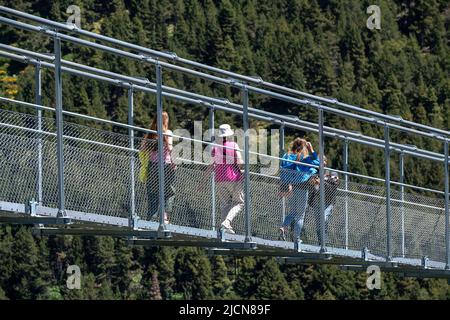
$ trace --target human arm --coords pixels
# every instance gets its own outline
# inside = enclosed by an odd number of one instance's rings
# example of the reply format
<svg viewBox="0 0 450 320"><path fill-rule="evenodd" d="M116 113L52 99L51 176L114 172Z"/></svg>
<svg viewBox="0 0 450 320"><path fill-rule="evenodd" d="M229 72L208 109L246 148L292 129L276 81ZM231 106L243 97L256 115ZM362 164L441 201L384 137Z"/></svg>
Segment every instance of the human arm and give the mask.
<svg viewBox="0 0 450 320"><path fill-rule="evenodd" d="M173 132L171 130L167 130L165 134L166 136L167 134L167 147L170 152L173 150Z"/></svg>
<svg viewBox="0 0 450 320"><path fill-rule="evenodd" d="M235 158L235 162L239 167L240 170L243 170L244 168L244 163L241 152L239 151L239 147L237 143L234 143Z"/></svg>
<svg viewBox="0 0 450 320"><path fill-rule="evenodd" d="M205 185L209 185L207 183L208 177L211 177L211 175L214 169L215 163L214 158L215 160L215 155L216 149L214 148L212 148L211 153L212 158L211 156L212 161L207 165L206 170L204 170L201 178L198 185L197 186L197 192L201 192L205 189Z"/></svg>
<svg viewBox="0 0 450 320"><path fill-rule="evenodd" d="M149 136L149 134L145 134L141 142L139 149L141 151L145 151L147 148Z"/></svg>
<svg viewBox="0 0 450 320"><path fill-rule="evenodd" d="M284 197L289 197L293 194L292 193L293 188L291 184L283 183L280 186L279 193L279 197L283 198Z"/></svg>

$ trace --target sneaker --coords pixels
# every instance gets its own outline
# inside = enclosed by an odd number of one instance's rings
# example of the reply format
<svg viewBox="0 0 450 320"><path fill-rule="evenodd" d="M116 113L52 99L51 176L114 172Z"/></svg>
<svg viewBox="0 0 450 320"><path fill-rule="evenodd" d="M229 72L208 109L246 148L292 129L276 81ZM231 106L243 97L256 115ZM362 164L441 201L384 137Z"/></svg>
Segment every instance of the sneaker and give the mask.
<svg viewBox="0 0 450 320"><path fill-rule="evenodd" d="M235 234L235 232L232 228L229 220L225 220L221 225L221 226L224 230L226 233Z"/></svg>
<svg viewBox="0 0 450 320"><path fill-rule="evenodd" d="M294 240L294 250L300 252L301 250L302 239L301 241L300 238L297 238L295 242Z"/></svg>
<svg viewBox="0 0 450 320"><path fill-rule="evenodd" d="M279 230L280 233L279 238L280 240L287 241L286 238L286 231L284 227L280 227Z"/></svg>
<svg viewBox="0 0 450 320"><path fill-rule="evenodd" d="M170 224L169 220L168 215L166 212L164 215L164 223L166 224Z"/></svg>

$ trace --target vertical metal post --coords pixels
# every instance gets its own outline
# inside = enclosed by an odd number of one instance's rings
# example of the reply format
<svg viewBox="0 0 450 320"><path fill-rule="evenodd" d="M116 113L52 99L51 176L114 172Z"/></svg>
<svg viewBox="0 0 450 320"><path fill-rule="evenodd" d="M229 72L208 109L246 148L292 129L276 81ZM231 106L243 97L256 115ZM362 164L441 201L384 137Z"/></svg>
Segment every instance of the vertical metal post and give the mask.
<svg viewBox="0 0 450 320"><path fill-rule="evenodd" d="M37 119L38 141L38 161L37 184L37 201L40 206L43 202L43 173L42 150L42 138L41 134L42 130L42 110L37 108ZM35 105L42 105L42 71L40 61L35 67Z"/></svg>
<svg viewBox="0 0 450 320"><path fill-rule="evenodd" d="M284 149L285 143L285 126L283 123L280 127L280 131L279 146L279 152L280 158L284 155L285 151Z"/></svg>
<svg viewBox="0 0 450 320"><path fill-rule="evenodd" d="M445 189L445 230L446 252L446 270L450 269L450 225L449 202L449 175L448 162L449 158L448 141L449 140L445 139L444 146L444 153L445 157L444 161Z"/></svg>
<svg viewBox="0 0 450 320"><path fill-rule="evenodd" d="M57 139L57 152L58 174L58 217L67 218L65 210L64 169L63 139L63 135L62 92L62 84L61 61L61 41L59 37L55 35L54 39L55 63L55 103Z"/></svg>
<svg viewBox="0 0 450 320"><path fill-rule="evenodd" d="M284 148L285 144L285 126L283 123L280 127L279 147L279 157L281 158L283 157L285 152ZM283 223L285 219L286 215L286 198L284 195L282 198L282 218L281 222Z"/></svg>
<svg viewBox="0 0 450 320"><path fill-rule="evenodd" d="M251 223L250 200L250 189L249 166L249 118L248 114L249 100L248 90L247 86L244 86L243 91L243 117L244 139L244 191L245 225L246 234L245 238L245 242L251 242Z"/></svg>
<svg viewBox="0 0 450 320"><path fill-rule="evenodd" d="M401 208L401 235L402 257L406 256L405 255L405 231L404 210L404 184L403 186L404 180L404 155L403 151L401 151L399 156L400 176L400 180L401 186L400 184Z"/></svg>
<svg viewBox="0 0 450 320"><path fill-rule="evenodd" d="M162 69L161 65L157 61L156 66L156 76L157 92L156 96L157 104L157 124L158 146L158 168L159 190L159 220L160 224L159 229L161 231L165 230L165 221L164 216L165 210L164 187L165 189L164 168L164 148L163 125L163 112L162 89Z"/></svg>
<svg viewBox="0 0 450 320"><path fill-rule="evenodd" d="M215 179L215 170L211 170L211 199L212 209L211 207L212 213L212 230L215 231L216 229L216 200ZM209 113L209 120L210 138L210 142L215 143L215 117L214 108L210 106Z"/></svg>
<svg viewBox="0 0 450 320"><path fill-rule="evenodd" d="M345 247L346 251L348 249L349 241L349 237L348 212L348 175L345 173L344 179L345 197ZM349 172L348 171L348 148L349 142L347 138L346 138L344 142L343 157L343 168L344 172Z"/></svg>
<svg viewBox="0 0 450 320"><path fill-rule="evenodd" d="M386 124L384 128L385 150L384 154L385 158L385 177L386 199L386 221L387 239L386 258L389 262L392 258L392 241L391 218L391 204L390 175L390 147L389 128Z"/></svg>
<svg viewBox="0 0 450 320"><path fill-rule="evenodd" d="M324 175L324 136L323 131L324 115L323 108L318 108L319 114L319 160L320 164L319 168L320 184L319 188L320 194L320 252L326 252L326 236L325 223L326 225L325 218L325 198Z"/></svg>
<svg viewBox="0 0 450 320"><path fill-rule="evenodd" d="M130 128L128 129L129 139L129 146L131 150L130 161L130 182L131 188L130 193L130 202L129 223L129 227L134 229L138 226L136 226L137 218L136 213L135 190L135 158L134 147L135 149L134 140L134 130ZM128 90L128 124L133 127L134 124L134 93L132 85Z"/></svg>

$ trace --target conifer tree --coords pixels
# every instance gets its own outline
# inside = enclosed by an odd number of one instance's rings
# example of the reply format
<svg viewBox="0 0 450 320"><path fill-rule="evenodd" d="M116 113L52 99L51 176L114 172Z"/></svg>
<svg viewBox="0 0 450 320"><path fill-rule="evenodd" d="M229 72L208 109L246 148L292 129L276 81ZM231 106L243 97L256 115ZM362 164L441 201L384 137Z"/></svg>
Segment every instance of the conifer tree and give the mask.
<svg viewBox="0 0 450 320"><path fill-rule="evenodd" d="M157 272L153 272L152 274L150 292L150 299L153 300L160 300L162 299L160 290L159 283L158 279Z"/></svg>
<svg viewBox="0 0 450 320"><path fill-rule="evenodd" d="M175 274L175 259L176 251L178 251L173 248L167 247L163 247L158 249L156 253L153 254L154 266L158 273L158 279L160 284L161 294L163 299L170 299L174 291L176 283Z"/></svg>
<svg viewBox="0 0 450 320"><path fill-rule="evenodd" d="M5 293L3 289L0 287L0 300L8 300L8 298Z"/></svg>
<svg viewBox="0 0 450 320"><path fill-rule="evenodd" d="M45 289L45 279L41 278L40 275L41 271L39 267L39 251L31 233L26 227L21 227L14 236L14 241L12 245L12 258L14 266L10 278L11 292L9 296L12 299L36 299L39 295L44 293Z"/></svg>
<svg viewBox="0 0 450 320"><path fill-rule="evenodd" d="M222 256L214 256L212 259L212 282L214 297L218 299L228 299L233 296L233 291L232 282L228 276L228 269L226 264Z"/></svg>
<svg viewBox="0 0 450 320"><path fill-rule="evenodd" d="M235 292L242 297L249 297L247 298L253 297L257 289L257 284L254 272L255 272L256 262L253 257L244 257L238 261L236 280L235 279L234 286Z"/></svg>
<svg viewBox="0 0 450 320"><path fill-rule="evenodd" d="M0 288L5 288L5 290L9 290L11 284L10 280L13 273L14 266L13 253L13 243L14 239L11 233L11 226L0 226L0 261L2 262L0 265Z"/></svg>
<svg viewBox="0 0 450 320"><path fill-rule="evenodd" d="M285 300L294 299L295 295L291 288L289 287L287 282L280 270L279 267L274 258L270 258L263 261L261 261L258 270L256 277L256 283L257 281L256 290L253 296L257 299L266 299Z"/></svg>
<svg viewBox="0 0 450 320"><path fill-rule="evenodd" d="M175 262L175 277L177 281L177 288L183 295L185 299L208 299L212 297L211 276L211 264L202 251L198 248L181 248L178 253Z"/></svg>

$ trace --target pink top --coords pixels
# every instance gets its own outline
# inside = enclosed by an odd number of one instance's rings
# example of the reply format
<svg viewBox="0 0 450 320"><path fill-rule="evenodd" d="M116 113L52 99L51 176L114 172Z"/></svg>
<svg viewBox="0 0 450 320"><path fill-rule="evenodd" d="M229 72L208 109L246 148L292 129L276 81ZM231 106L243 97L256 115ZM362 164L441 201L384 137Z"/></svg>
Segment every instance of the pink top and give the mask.
<svg viewBox="0 0 450 320"><path fill-rule="evenodd" d="M218 146L212 148L211 154L214 159L215 177L215 181L219 182L230 181L238 181L242 179L242 175L238 166L239 163L242 163L241 158L240 152L235 149L240 149L237 144L233 141L226 141L222 144L227 148L223 148Z"/></svg>
<svg viewBox="0 0 450 320"><path fill-rule="evenodd" d="M172 138L173 137L169 136L169 141L170 147L165 144L164 145L164 162L168 164L171 164L172 162L171 154ZM156 163L159 161L158 156L158 152L157 150L150 152L150 161ZM164 133L167 134L171 135L173 134L171 130L168 130Z"/></svg>

